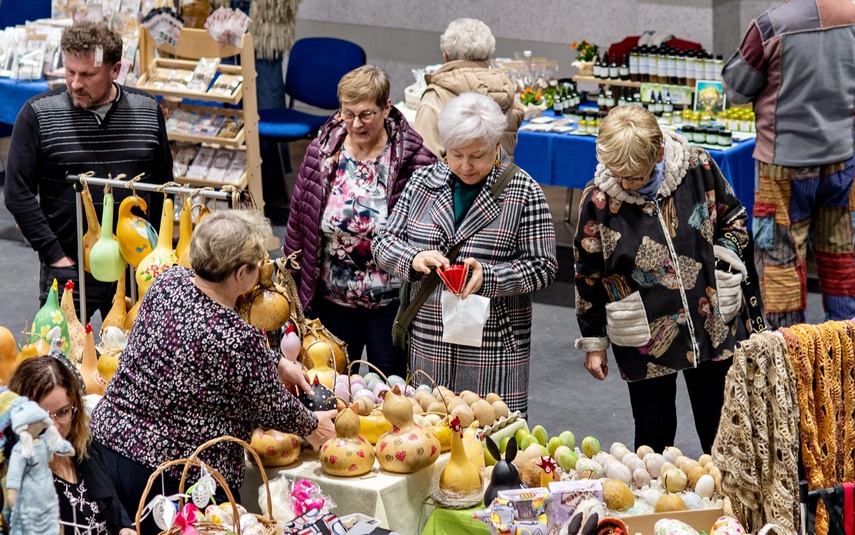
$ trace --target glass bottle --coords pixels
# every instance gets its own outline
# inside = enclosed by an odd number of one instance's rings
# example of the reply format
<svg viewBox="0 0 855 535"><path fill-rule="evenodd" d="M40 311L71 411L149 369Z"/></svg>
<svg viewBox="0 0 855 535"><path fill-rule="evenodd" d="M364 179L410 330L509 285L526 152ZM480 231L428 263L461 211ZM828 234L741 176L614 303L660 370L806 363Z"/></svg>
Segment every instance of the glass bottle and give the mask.
<svg viewBox="0 0 855 535"><path fill-rule="evenodd" d="M605 110L605 94L603 89L601 86L599 93L598 92L597 102L598 110Z"/></svg>
<svg viewBox="0 0 855 535"><path fill-rule="evenodd" d="M619 76L621 80L626 81L630 81L630 70L628 62L626 56L623 56L621 64L619 68Z"/></svg>
<svg viewBox="0 0 855 535"><path fill-rule="evenodd" d="M663 112L670 113L674 111L673 101L669 90L665 96L663 100Z"/></svg>
<svg viewBox="0 0 855 535"><path fill-rule="evenodd" d="M617 104L619 106L625 106L627 103L624 88L621 88L620 90L618 99Z"/></svg>
<svg viewBox="0 0 855 535"><path fill-rule="evenodd" d="M687 58L685 52L679 52L677 55L676 71L677 85L686 85L686 62Z"/></svg>
<svg viewBox="0 0 855 535"><path fill-rule="evenodd" d="M609 78L615 80L620 79L620 69L616 62L615 58L613 58L609 64Z"/></svg>
<svg viewBox="0 0 855 535"><path fill-rule="evenodd" d="M629 60L629 68L630 80L634 82L640 81L639 68L640 55L639 51L639 47L636 46L631 49Z"/></svg>
<svg viewBox="0 0 855 535"><path fill-rule="evenodd" d="M598 79L602 79L602 68L599 55L595 55L594 65L593 70L593 76Z"/></svg>
<svg viewBox="0 0 855 535"><path fill-rule="evenodd" d="M650 62L649 51L648 47L645 45L640 47L638 61L638 77L640 82L649 82L649 66Z"/></svg>
<svg viewBox="0 0 855 535"><path fill-rule="evenodd" d="M613 93L611 89L607 89L606 91L605 100L605 106L606 110L608 110L612 109L615 105L615 99Z"/></svg>

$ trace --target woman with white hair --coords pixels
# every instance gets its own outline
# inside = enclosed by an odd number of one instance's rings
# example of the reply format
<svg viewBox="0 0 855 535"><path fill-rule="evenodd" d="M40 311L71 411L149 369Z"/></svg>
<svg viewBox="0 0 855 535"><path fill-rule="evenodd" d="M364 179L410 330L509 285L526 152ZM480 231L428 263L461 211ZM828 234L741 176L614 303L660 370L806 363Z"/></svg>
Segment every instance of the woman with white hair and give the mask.
<svg viewBox="0 0 855 535"><path fill-rule="evenodd" d="M483 396L491 392L498 393L511 409L526 412L530 355L531 293L551 284L557 272L555 230L542 189L528 174L500 156L500 141L507 122L504 113L490 97L475 93L466 93L449 101L439 116L438 128L447 153L446 160L418 170L411 178L380 236L374 240L372 247L378 266L411 283L410 299L417 295L433 269L449 267L455 262L468 266L471 273L460 296L464 300L473 293L490 299L489 315L483 328L481 347L443 342L443 323L440 286L433 290L418 310L410 327L409 362L411 370L420 369L453 391L471 390ZM456 258L449 258L451 249L459 249Z"/></svg>
<svg viewBox="0 0 855 535"><path fill-rule="evenodd" d="M414 125L415 130L422 136L425 146L439 157L445 156L445 152L437 124L440 113L448 101L465 92L475 92L487 95L497 103L507 120L501 139L501 146L512 160L517 138L517 131L523 119L524 111L512 82L501 72L489 68L488 60L495 49L495 39L487 25L478 19L461 18L451 22L440 40L440 46L446 63L432 74L424 75L428 85L422 96Z"/></svg>

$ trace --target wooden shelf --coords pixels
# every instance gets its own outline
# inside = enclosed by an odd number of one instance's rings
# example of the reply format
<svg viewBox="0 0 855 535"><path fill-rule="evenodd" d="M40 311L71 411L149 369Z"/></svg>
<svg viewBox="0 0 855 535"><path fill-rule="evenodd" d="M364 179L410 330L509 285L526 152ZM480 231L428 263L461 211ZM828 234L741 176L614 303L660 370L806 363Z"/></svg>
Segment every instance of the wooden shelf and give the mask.
<svg viewBox="0 0 855 535"><path fill-rule="evenodd" d="M643 83L647 83L657 85L669 87L676 87L688 89L689 91L694 92L694 87L686 85L672 84L664 84L656 82L637 82L615 79L602 79L591 76L576 75L571 78L575 82L580 82L597 84L620 87L641 88Z"/></svg>
<svg viewBox="0 0 855 535"><path fill-rule="evenodd" d="M197 187L208 187L221 188L224 186L233 186L239 189L243 189L247 187L248 183L248 174L245 170L244 172L236 183L220 181L215 181L203 178L194 178L183 176L176 176L175 181L183 185L186 184Z"/></svg>
<svg viewBox="0 0 855 535"><path fill-rule="evenodd" d="M236 138L224 138L213 136L207 136L168 131L168 138L175 141L208 145L217 148L225 148L238 149L244 147L245 135L245 127L240 130Z"/></svg>

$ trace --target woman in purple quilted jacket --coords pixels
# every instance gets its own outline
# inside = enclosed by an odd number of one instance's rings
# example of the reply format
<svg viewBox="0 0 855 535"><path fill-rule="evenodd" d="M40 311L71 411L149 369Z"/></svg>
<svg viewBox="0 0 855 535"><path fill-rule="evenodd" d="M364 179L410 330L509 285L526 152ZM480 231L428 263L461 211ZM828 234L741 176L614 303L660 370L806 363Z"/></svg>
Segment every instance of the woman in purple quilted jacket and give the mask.
<svg viewBox="0 0 855 535"><path fill-rule="evenodd" d="M389 77L384 71L374 66L366 65L346 74L338 84L339 111L329 119L308 149L301 165L293 196L283 252L287 255L300 250L300 270L294 273L301 302L309 317L317 317L333 333L345 341L351 358L360 358L365 348L370 362L387 374L405 375L407 365L406 352L392 345L391 332L399 302L398 297L401 280L377 267L371 252L372 241L383 228L408 180L417 169L435 162L436 158L423 144L420 136L391 104Z"/></svg>

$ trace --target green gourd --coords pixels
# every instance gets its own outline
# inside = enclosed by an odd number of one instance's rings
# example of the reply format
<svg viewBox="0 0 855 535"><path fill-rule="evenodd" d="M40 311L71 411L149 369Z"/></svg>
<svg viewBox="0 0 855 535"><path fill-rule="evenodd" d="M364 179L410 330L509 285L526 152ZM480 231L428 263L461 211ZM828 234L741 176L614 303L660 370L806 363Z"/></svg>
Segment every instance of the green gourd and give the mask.
<svg viewBox="0 0 855 535"><path fill-rule="evenodd" d="M101 237L92 248L89 258L90 269L94 278L103 282L113 282L118 280L124 271L126 263L120 252L119 245L113 236L113 220L114 202L112 194L105 192L103 200L103 209L101 225Z"/></svg>
<svg viewBox="0 0 855 535"><path fill-rule="evenodd" d="M67 351L69 340L67 322L59 303L58 296L58 284L56 279L54 279L45 303L37 313L33 321L32 329L32 333L29 339L29 343L35 343L40 337L46 341L49 331L55 327L60 327L61 335L63 339L63 351Z"/></svg>

